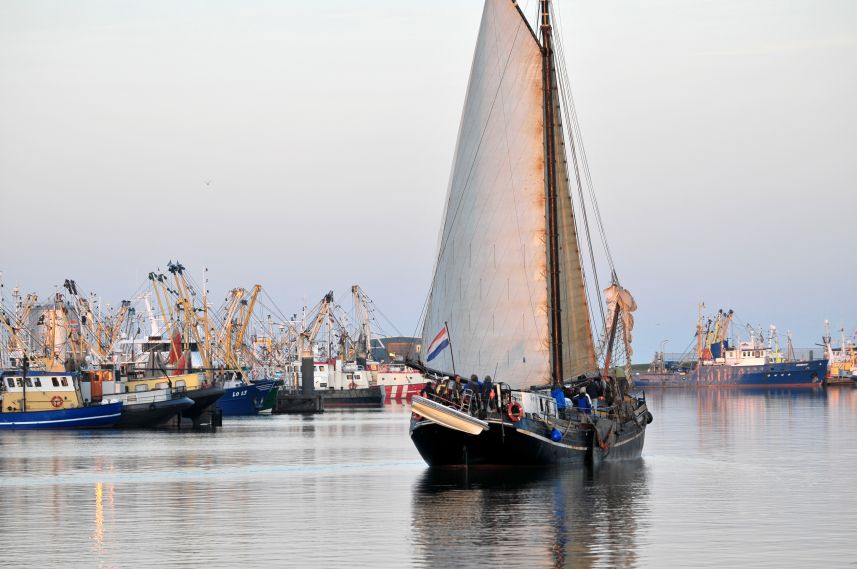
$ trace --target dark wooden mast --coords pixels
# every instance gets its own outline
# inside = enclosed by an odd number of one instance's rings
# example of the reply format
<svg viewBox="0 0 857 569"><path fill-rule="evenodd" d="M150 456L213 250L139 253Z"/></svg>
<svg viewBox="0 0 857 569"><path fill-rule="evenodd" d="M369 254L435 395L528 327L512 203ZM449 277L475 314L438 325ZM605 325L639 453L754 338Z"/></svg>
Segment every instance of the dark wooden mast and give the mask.
<svg viewBox="0 0 857 569"><path fill-rule="evenodd" d="M552 383L561 384L564 378L562 355L562 333L561 316L562 312L560 288L559 236L557 210L557 176L556 159L557 155L555 129L555 113L556 107L554 95L555 83L553 46L552 41L552 29L549 12L549 0L540 0L540 15L542 39L543 105L544 111L546 203L549 311L550 315L551 369Z"/></svg>

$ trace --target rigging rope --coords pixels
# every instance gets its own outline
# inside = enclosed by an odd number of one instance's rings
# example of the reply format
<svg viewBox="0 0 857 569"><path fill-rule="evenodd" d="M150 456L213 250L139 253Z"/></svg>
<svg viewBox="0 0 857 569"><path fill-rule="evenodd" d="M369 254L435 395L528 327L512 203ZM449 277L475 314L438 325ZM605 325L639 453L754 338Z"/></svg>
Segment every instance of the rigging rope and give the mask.
<svg viewBox="0 0 857 569"><path fill-rule="evenodd" d="M582 153L582 140L578 133L579 126L576 120L566 66L560 20L557 16L558 26L555 27L559 41L554 42L555 50L556 73L558 81L559 100L564 112L562 113L569 121L568 133L567 139L573 165L580 206L580 211L585 232L585 238L592 270L592 276L596 290L595 294L598 301L599 312L601 319L602 329L606 330L606 314L601 293L601 288L588 215L581 176L581 168L583 157L578 162L578 147ZM591 179L587 183L591 185ZM577 222L575 217L575 226Z"/></svg>

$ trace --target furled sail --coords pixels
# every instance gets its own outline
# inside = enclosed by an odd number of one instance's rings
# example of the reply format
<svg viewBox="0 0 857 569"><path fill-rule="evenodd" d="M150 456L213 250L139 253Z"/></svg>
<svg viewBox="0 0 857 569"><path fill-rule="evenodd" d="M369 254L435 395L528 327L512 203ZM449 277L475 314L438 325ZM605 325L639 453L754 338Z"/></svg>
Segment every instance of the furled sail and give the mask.
<svg viewBox="0 0 857 569"><path fill-rule="evenodd" d="M467 374L496 375L495 379L520 388L551 381L551 347L546 186L546 139L542 47L516 4L510 0L486 0L474 56L450 181L434 276L422 330L423 346L429 346L447 324L449 347L433 351L430 367ZM565 164L558 106L552 93L552 106L557 106L552 131L556 141L557 230L560 319L564 379L595 368L595 355Z"/></svg>

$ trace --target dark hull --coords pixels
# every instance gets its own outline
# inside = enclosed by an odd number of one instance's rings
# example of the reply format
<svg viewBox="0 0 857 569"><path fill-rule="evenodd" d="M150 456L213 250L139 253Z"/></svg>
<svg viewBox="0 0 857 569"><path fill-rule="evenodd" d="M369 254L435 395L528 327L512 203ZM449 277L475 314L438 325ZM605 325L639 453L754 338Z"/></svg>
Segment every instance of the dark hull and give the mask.
<svg viewBox="0 0 857 569"><path fill-rule="evenodd" d="M255 415L267 409L271 409L276 398L276 392L278 388L274 380L265 380L235 387L227 388L222 396L216 402L217 407L222 410L224 416L238 416ZM269 396L273 390L273 397Z"/></svg>
<svg viewBox="0 0 857 569"><path fill-rule="evenodd" d="M689 385L688 380L688 374L684 373L670 372L665 373L651 372L641 372L633 375L634 386L639 388L650 387L683 387Z"/></svg>
<svg viewBox="0 0 857 569"><path fill-rule="evenodd" d="M721 365L705 366L700 366L689 374L689 381L699 386L747 386L760 387L764 386L787 387L821 387L827 374L827 360L812 360L804 362L775 363L755 366L725 366Z"/></svg>
<svg viewBox="0 0 857 569"><path fill-rule="evenodd" d="M108 404L69 409L0 413L0 430L69 429L82 429L113 426L121 417L122 403L117 402Z"/></svg>
<svg viewBox="0 0 857 569"><path fill-rule="evenodd" d="M189 390L182 394L194 401L192 406L180 412L180 417L190 419L196 424L202 415L211 408L224 393L224 388L217 386L204 388Z"/></svg>
<svg viewBox="0 0 857 569"><path fill-rule="evenodd" d="M324 409L339 408L384 408L385 393L384 388L377 386L367 388L334 390L319 390L314 393L322 396Z"/></svg>
<svg viewBox="0 0 857 569"><path fill-rule="evenodd" d="M702 365L687 373L658 373L642 372L634 376L635 387L702 387L706 386L767 387L793 388L798 387L821 387L827 374L827 360L812 360L803 362L787 362L748 366L712 365Z"/></svg>
<svg viewBox="0 0 857 569"><path fill-rule="evenodd" d="M277 401L278 392L283 388L283 380L274 380L274 388L268 391L263 400L260 412L273 411Z"/></svg>
<svg viewBox="0 0 857 569"><path fill-rule="evenodd" d="M411 438L423 458L429 466L537 466L557 464L570 465L598 464L603 461L632 459L641 457L645 433L646 422L627 421L605 449L599 444L594 430L588 426L581 428L570 427L559 442L550 440L550 430L542 423L526 418L514 424L497 420L489 421L490 429L478 435L471 435L441 426L428 420L411 421Z"/></svg>
<svg viewBox="0 0 857 569"><path fill-rule="evenodd" d="M152 428L163 424L175 417L182 411L194 405L194 401L186 396L169 400L151 403L125 404L122 409L122 415L115 427L126 428Z"/></svg>

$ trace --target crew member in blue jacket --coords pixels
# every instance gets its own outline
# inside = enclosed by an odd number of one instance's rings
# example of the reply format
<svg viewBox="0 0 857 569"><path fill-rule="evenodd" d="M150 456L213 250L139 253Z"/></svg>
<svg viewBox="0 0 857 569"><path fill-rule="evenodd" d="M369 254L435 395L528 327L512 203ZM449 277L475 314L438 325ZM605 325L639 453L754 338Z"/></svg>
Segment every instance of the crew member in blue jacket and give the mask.
<svg viewBox="0 0 857 569"><path fill-rule="evenodd" d="M585 387L581 387L578 395L575 399L578 410L583 413L590 414L592 409L592 404L590 399L586 391Z"/></svg>

